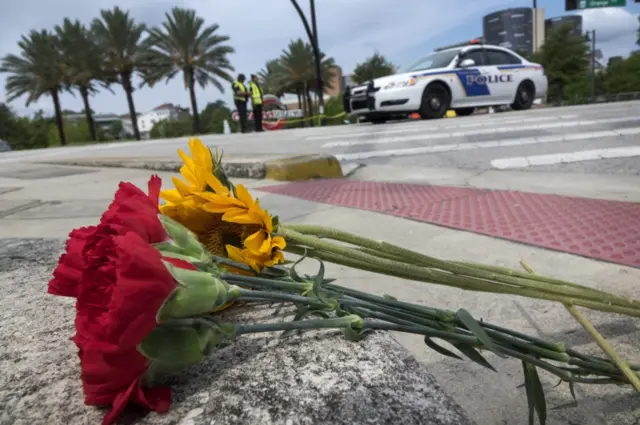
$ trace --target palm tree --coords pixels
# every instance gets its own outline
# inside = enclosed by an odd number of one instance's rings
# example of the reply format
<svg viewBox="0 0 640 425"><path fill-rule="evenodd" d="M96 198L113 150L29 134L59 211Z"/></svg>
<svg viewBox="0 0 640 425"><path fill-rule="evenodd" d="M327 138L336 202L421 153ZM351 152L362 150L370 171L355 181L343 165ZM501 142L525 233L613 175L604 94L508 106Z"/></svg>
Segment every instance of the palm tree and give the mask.
<svg viewBox="0 0 640 425"><path fill-rule="evenodd" d="M59 43L55 35L46 30L40 31L32 31L26 36L22 36L18 44L21 51L20 56L9 54L3 58L0 67L0 72L10 74L7 78L5 84L5 91L7 95L7 101L10 101L27 94L26 106L37 101L44 95L50 95L54 104L56 124L61 144L66 145L59 94L64 87L64 77L61 53L59 49Z"/></svg>
<svg viewBox="0 0 640 425"><path fill-rule="evenodd" d="M138 24L130 16L128 11L124 11L117 6L112 10L101 10L100 14L101 18L94 19L91 26L92 32L96 42L104 52L104 69L106 77L113 78L122 86L126 94L135 140L140 140L137 117L133 100L133 92L132 77L134 73L141 72L144 66L144 53L143 38L146 28L144 24Z"/></svg>
<svg viewBox="0 0 640 425"><path fill-rule="evenodd" d="M313 109L311 100L310 91L316 87L315 66L313 48L309 43L305 43L302 39L298 39L289 43L287 50L283 50L279 61L286 83L286 92L294 93L298 96L299 104L302 103L309 116L313 114ZM334 60L321 52L320 54L321 62L321 76L324 83L323 86L324 90L328 90L332 89L331 81L334 75L334 70L336 66Z"/></svg>
<svg viewBox="0 0 640 425"><path fill-rule="evenodd" d="M230 82L234 79L229 73L235 71L227 57L236 51L225 43L230 40L228 36L216 34L220 26L216 24L205 27L203 18L196 16L195 10L174 7L171 12L166 14L166 19L161 28L153 28L149 30L149 36L146 43L147 49L147 66L144 71L143 78L143 83L152 86L162 79L171 80L177 73L182 72L185 87L189 90L193 120L193 132L197 135L200 131L200 124L195 93L195 83L204 88L210 83L221 92L225 92L220 80Z"/></svg>
<svg viewBox="0 0 640 425"><path fill-rule="evenodd" d="M96 142L96 131L91 108L89 102L89 96L98 92L97 84L108 89L108 81L102 68L104 56L100 47L95 41L90 31L77 20L73 22L65 17L62 26L55 26L55 31L60 41L60 46L63 57L64 70L67 84L78 89L83 100L85 117L87 121L91 139Z"/></svg>
<svg viewBox="0 0 640 425"><path fill-rule="evenodd" d="M264 69L260 70L257 75L261 85L265 93L272 94L279 97L283 95L286 91L286 76L280 63L279 59L274 59L266 62Z"/></svg>

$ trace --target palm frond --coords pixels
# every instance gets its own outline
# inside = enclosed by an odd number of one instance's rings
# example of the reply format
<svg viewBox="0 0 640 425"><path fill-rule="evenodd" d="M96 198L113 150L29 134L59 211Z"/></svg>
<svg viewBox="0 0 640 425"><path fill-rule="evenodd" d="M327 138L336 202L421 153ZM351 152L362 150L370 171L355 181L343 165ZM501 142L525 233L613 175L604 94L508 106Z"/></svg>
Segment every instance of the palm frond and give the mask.
<svg viewBox="0 0 640 425"><path fill-rule="evenodd" d="M44 95L60 91L64 85L64 67L59 48L59 42L55 35L45 30L40 31L32 31L22 37L18 44L20 51L20 56L13 54L6 55L0 63L0 73L8 74L5 83L5 90L8 101L12 101L27 94L26 105L28 106L39 99Z"/></svg>

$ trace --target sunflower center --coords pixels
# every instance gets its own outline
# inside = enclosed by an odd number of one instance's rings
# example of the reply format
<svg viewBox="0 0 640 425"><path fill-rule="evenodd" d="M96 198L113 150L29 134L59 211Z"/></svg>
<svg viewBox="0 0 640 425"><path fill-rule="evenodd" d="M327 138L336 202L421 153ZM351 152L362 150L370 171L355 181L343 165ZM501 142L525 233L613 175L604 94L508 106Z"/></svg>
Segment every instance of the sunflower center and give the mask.
<svg viewBox="0 0 640 425"><path fill-rule="evenodd" d="M251 225L226 222L221 220L217 220L203 232L198 235L200 242L205 245L208 250L215 255L225 257L229 257L225 247L227 245L231 245L239 248L243 248L243 241L252 234L261 229L260 225L250 224Z"/></svg>

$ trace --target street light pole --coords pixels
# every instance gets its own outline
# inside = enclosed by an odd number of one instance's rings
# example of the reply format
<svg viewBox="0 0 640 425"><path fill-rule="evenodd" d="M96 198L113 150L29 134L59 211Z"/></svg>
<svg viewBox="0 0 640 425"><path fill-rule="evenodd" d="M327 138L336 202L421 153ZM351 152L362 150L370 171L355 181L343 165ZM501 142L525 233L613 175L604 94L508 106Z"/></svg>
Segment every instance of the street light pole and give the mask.
<svg viewBox="0 0 640 425"><path fill-rule="evenodd" d="M320 51L318 41L318 35L315 5L315 0L310 0L310 6L313 38L312 42L315 46L314 52L315 60L316 85L320 116L324 115L324 94L322 77L321 72L321 62ZM324 120L321 116L320 121L320 126L324 125Z"/></svg>
<svg viewBox="0 0 640 425"><path fill-rule="evenodd" d="M532 39L533 37L532 44L532 53L535 53L537 49L537 12L536 14L537 8L537 0L533 0L532 11Z"/></svg>
<svg viewBox="0 0 640 425"><path fill-rule="evenodd" d="M296 0L290 0L301 20L312 46L314 57L316 73L316 80L317 82L316 87L320 94L318 102L319 102L319 108L322 114L324 110L323 86L321 72L321 61L320 52L317 41L317 27L315 13L315 4L314 0L310 0L310 4L312 19L312 29L310 26L306 18L304 13ZM325 121L321 120L321 126Z"/></svg>

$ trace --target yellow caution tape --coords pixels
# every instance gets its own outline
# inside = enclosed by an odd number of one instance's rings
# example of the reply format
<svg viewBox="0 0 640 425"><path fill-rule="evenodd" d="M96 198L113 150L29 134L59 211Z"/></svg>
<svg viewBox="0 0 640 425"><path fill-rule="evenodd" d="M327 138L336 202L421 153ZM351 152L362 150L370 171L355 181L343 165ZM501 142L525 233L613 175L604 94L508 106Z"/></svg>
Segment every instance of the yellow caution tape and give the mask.
<svg viewBox="0 0 640 425"><path fill-rule="evenodd" d="M325 119L333 119L342 117L348 115L344 112L338 114L337 115L329 116L322 114L304 118L294 119L293 120L285 119L284 120L287 124L289 123L293 123L307 121L311 120L324 118ZM274 123L278 121L274 121L264 120L265 122Z"/></svg>

